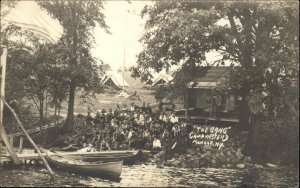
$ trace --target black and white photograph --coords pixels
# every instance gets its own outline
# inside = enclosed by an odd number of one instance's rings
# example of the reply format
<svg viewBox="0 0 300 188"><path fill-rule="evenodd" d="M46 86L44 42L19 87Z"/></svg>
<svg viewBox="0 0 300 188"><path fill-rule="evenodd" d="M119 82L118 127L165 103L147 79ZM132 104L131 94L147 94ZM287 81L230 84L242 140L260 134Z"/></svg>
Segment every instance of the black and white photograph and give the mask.
<svg viewBox="0 0 300 188"><path fill-rule="evenodd" d="M182 187L205 188L299 188L299 1L293 0L1 0L0 47L0 187Z"/></svg>

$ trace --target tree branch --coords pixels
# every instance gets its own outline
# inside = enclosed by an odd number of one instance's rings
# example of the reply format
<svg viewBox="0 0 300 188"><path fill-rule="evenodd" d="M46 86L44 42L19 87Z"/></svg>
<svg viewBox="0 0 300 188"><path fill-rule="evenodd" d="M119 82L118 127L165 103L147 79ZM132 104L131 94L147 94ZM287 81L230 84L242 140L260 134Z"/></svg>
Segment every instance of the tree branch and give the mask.
<svg viewBox="0 0 300 188"><path fill-rule="evenodd" d="M234 14L231 12L230 11L227 15L230 23L231 29L235 36L236 36L236 41L237 39L238 47L239 45L241 50L243 46L243 43L239 33L237 29L237 27L234 20Z"/></svg>

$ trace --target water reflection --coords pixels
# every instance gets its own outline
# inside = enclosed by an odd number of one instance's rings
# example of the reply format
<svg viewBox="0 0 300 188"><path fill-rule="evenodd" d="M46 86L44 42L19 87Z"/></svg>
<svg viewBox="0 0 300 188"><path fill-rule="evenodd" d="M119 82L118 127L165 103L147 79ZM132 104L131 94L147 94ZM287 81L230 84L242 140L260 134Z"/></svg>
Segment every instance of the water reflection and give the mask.
<svg viewBox="0 0 300 188"><path fill-rule="evenodd" d="M299 173L296 171L282 168L280 169L246 169L242 170L234 169L221 169L213 168L193 169L166 167L161 168L154 165L133 165L123 167L120 179L116 180L111 180L100 178L76 175L71 173L54 169L57 175L56 181L52 182L45 169L41 166L28 166L21 168L16 168L2 169L0 172L0 186L89 186L104 187L108 186L135 187L164 187L168 186L185 187L265 187L294 187L298 186L298 181Z"/></svg>

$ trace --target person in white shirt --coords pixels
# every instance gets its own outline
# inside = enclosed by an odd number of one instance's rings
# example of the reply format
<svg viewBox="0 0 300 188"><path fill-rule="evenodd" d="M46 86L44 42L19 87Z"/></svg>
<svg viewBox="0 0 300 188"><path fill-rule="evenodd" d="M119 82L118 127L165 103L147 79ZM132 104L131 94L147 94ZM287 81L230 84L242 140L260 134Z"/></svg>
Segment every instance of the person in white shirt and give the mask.
<svg viewBox="0 0 300 188"><path fill-rule="evenodd" d="M146 116L147 118L146 117L147 121L146 120L147 124L151 124L152 120L152 117L150 115Z"/></svg>
<svg viewBox="0 0 300 188"><path fill-rule="evenodd" d="M143 114L139 114L135 119L136 123L140 126L143 126L145 123L144 115Z"/></svg>
<svg viewBox="0 0 300 188"><path fill-rule="evenodd" d="M83 148L77 151L82 152L96 152L96 149L92 147L94 146L92 144L88 144L88 146Z"/></svg>
<svg viewBox="0 0 300 188"><path fill-rule="evenodd" d="M128 144L129 147L131 144L135 139L135 133L131 128L130 131L129 130L127 138Z"/></svg>
<svg viewBox="0 0 300 188"><path fill-rule="evenodd" d="M122 110L123 112L127 112L128 110L128 108L126 104L124 104Z"/></svg>
<svg viewBox="0 0 300 188"><path fill-rule="evenodd" d="M130 110L131 112L135 111L135 107L134 103L131 103Z"/></svg>
<svg viewBox="0 0 300 188"><path fill-rule="evenodd" d="M166 115L162 112L160 116L159 115L159 120L160 120L164 122L168 122L168 119Z"/></svg>
<svg viewBox="0 0 300 188"><path fill-rule="evenodd" d="M172 113L169 118L171 123L173 123L174 124L179 122L178 117L174 115L176 114Z"/></svg>
<svg viewBox="0 0 300 188"><path fill-rule="evenodd" d="M176 123L172 128L172 130L171 130L174 136L174 137L178 136L180 131L180 127L178 123Z"/></svg>
<svg viewBox="0 0 300 188"><path fill-rule="evenodd" d="M161 142L156 136L153 141L153 150L160 150L161 148Z"/></svg>

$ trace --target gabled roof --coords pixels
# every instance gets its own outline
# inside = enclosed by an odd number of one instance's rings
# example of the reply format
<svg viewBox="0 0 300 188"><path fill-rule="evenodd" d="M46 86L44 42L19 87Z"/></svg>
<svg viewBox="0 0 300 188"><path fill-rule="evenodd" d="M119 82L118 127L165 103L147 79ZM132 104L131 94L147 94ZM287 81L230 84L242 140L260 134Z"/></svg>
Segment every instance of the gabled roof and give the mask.
<svg viewBox="0 0 300 188"><path fill-rule="evenodd" d="M169 75L161 73L162 74L160 74L154 79L153 80L152 87L159 84L163 84L168 83L173 79L171 75Z"/></svg>
<svg viewBox="0 0 300 188"><path fill-rule="evenodd" d="M102 85L106 85L115 86L119 88L123 87L123 77L119 74L116 72L111 71L107 71L104 77L102 78L101 83ZM130 85L124 80L124 86L127 87Z"/></svg>
<svg viewBox="0 0 300 188"><path fill-rule="evenodd" d="M219 81L223 78L228 78L230 73L231 67L225 66L221 66L217 67L203 67L203 71L199 74L199 77L195 78L195 80L191 82L188 83L188 88L212 88L216 87Z"/></svg>

